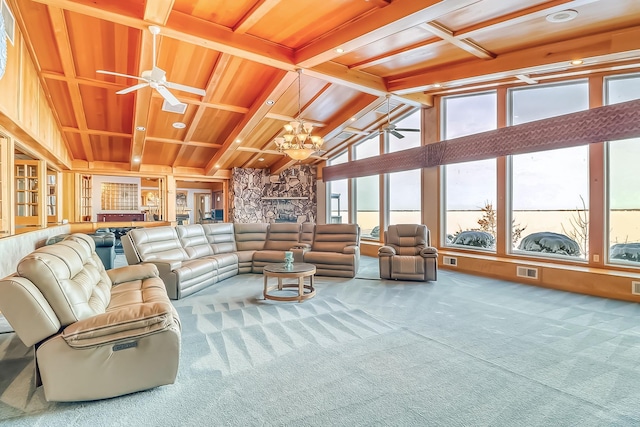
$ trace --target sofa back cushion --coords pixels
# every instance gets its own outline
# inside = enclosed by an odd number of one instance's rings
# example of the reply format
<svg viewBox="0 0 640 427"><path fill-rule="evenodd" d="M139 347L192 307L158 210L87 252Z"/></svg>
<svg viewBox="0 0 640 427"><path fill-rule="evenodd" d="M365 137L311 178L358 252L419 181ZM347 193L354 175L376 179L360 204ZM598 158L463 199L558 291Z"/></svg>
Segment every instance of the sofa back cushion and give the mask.
<svg viewBox="0 0 640 427"><path fill-rule="evenodd" d="M306 222L301 224L301 229L299 242L308 244L312 246L314 234L315 228L315 223Z"/></svg>
<svg viewBox="0 0 640 427"><path fill-rule="evenodd" d="M393 246L398 255L418 255L423 248L427 245L427 226L420 224L397 224L395 225L390 225L385 235L385 245Z"/></svg>
<svg viewBox="0 0 640 427"><path fill-rule="evenodd" d="M300 224L296 223L270 223L264 250L275 250L288 251L299 242L300 234Z"/></svg>
<svg viewBox="0 0 640 427"><path fill-rule="evenodd" d="M342 253L345 246L359 246L360 240L360 227L356 224L317 224L315 228L314 241L312 247L312 251L329 252L337 252Z"/></svg>
<svg viewBox="0 0 640 427"><path fill-rule="evenodd" d="M143 228L131 230L129 234L132 243L136 249L141 261L146 262L156 260L183 261L189 259L189 257L179 241L175 228L169 226L161 227Z"/></svg>
<svg viewBox="0 0 640 427"><path fill-rule="evenodd" d="M237 249L239 251L262 250L265 245L269 224L265 223L234 223L235 240Z"/></svg>
<svg viewBox="0 0 640 427"><path fill-rule="evenodd" d="M17 274L31 281L44 296L58 318L62 327L66 326L80 320L104 313L110 301L112 284L102 265L97 265L95 250L92 254L89 242L68 239L53 245L43 247L33 252L22 259L17 266Z"/></svg>
<svg viewBox="0 0 640 427"><path fill-rule="evenodd" d="M208 243L212 249L214 254L235 252L237 249L234 234L234 223L213 223L211 224L205 224L202 226Z"/></svg>
<svg viewBox="0 0 640 427"><path fill-rule="evenodd" d="M196 259L202 257L209 256L214 254L213 250L209 244L202 225L198 224L191 225L180 225L176 226L176 232L180 242L190 259Z"/></svg>

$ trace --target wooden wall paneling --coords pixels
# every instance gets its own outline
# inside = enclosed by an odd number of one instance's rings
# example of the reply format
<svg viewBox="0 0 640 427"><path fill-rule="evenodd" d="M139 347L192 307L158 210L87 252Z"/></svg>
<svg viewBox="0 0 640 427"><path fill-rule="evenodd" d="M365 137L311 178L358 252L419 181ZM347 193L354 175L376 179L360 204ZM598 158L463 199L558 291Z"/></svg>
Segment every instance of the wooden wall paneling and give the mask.
<svg viewBox="0 0 640 427"><path fill-rule="evenodd" d="M20 64L23 60L21 47L22 41L19 31L15 31L15 44L12 45L7 39L7 64L4 75L0 80L0 112L11 118L16 119L19 117L19 111L21 99L20 96Z"/></svg>
<svg viewBox="0 0 640 427"><path fill-rule="evenodd" d="M605 141L589 145L589 197L588 210L589 208L588 229L589 238L588 245L588 261L590 265L599 266L604 266L605 260L608 256L609 243L605 241L608 237L605 231L607 227L605 216L605 209L607 209L607 205L605 193L605 184L606 180L605 171ZM589 108L595 108L604 105L604 80L602 76L598 76L589 78Z"/></svg>
<svg viewBox="0 0 640 427"><path fill-rule="evenodd" d="M59 186L60 196L61 202L60 206L62 219L66 219L71 222L75 222L79 221L80 199L78 192L80 187L79 174L67 171L62 171Z"/></svg>
<svg viewBox="0 0 640 427"><path fill-rule="evenodd" d="M21 63L19 83L20 91L20 100L19 123L22 123L24 130L34 135L38 135L38 125L39 91L39 82L37 72L32 62L28 58L28 54L23 42L21 44L21 51L24 59Z"/></svg>

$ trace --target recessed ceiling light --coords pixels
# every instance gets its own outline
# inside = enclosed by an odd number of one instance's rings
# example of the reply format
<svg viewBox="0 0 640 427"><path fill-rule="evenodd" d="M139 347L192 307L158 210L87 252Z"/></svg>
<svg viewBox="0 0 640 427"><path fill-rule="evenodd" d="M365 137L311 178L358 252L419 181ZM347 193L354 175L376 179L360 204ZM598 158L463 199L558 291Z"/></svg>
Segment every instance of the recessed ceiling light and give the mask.
<svg viewBox="0 0 640 427"><path fill-rule="evenodd" d="M243 141L240 139L236 139L235 141L236 143L240 143Z"/></svg>
<svg viewBox="0 0 640 427"><path fill-rule="evenodd" d="M215 164L215 167L218 168L221 166L219 164Z"/></svg>
<svg viewBox="0 0 640 427"><path fill-rule="evenodd" d="M275 101L273 100L267 100L266 103L268 105L274 105L275 103Z"/></svg>
<svg viewBox="0 0 640 427"><path fill-rule="evenodd" d="M132 160L133 160L134 163L136 163L140 162L140 157L136 156L134 156Z"/></svg>
<svg viewBox="0 0 640 427"><path fill-rule="evenodd" d="M433 86L436 88L439 88L443 86L439 83L435 83Z"/></svg>
<svg viewBox="0 0 640 427"><path fill-rule="evenodd" d="M574 10L564 10L547 15L546 18L547 21L553 23L558 23L567 22L572 20L576 18L578 14L578 12Z"/></svg>
<svg viewBox="0 0 640 427"><path fill-rule="evenodd" d="M572 60L571 63L571 65L577 66L578 65L582 65L584 61L582 60Z"/></svg>
<svg viewBox="0 0 640 427"><path fill-rule="evenodd" d="M257 159L259 160L257 161L263 162L264 160L265 159L261 157Z"/></svg>
<svg viewBox="0 0 640 427"><path fill-rule="evenodd" d="M144 131L147 129L143 126L137 126L136 129L138 131Z"/></svg>
<svg viewBox="0 0 640 427"><path fill-rule="evenodd" d="M182 129L186 127L186 124L182 122L175 122L171 125L175 128L178 129Z"/></svg>
<svg viewBox="0 0 640 427"><path fill-rule="evenodd" d="M340 48L336 48L335 52L336 51L338 53L343 53L344 51L344 49Z"/></svg>
<svg viewBox="0 0 640 427"><path fill-rule="evenodd" d="M353 117L349 120L353 122L354 121L356 121L356 117Z"/></svg>

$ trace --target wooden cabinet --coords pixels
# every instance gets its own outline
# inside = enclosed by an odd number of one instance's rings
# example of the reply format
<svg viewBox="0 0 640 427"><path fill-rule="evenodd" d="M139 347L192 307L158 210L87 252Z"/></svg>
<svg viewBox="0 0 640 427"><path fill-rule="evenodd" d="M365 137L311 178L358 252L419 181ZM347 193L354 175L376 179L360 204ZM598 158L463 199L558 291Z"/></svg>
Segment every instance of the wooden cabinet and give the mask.
<svg viewBox="0 0 640 427"><path fill-rule="evenodd" d="M80 180L80 211L81 221L91 221L92 217L92 175L81 175Z"/></svg>
<svg viewBox="0 0 640 427"><path fill-rule="evenodd" d="M34 160L15 160L15 215L16 225L40 225L40 212L39 189L40 182L39 171L39 162Z"/></svg>

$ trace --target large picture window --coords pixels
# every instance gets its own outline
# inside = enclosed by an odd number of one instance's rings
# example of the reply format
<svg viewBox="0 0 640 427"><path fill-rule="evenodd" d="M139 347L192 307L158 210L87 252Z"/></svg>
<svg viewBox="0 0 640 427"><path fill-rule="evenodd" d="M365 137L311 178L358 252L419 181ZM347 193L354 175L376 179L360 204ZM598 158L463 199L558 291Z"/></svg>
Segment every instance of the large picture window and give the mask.
<svg viewBox="0 0 640 427"><path fill-rule="evenodd" d="M364 238L380 240L380 230L379 226L380 222L379 200L379 175L373 175L364 177L356 178L355 188L356 196L356 220L361 229L361 236ZM355 146L355 158L357 160L380 155L379 143L379 138L374 138L365 141Z"/></svg>
<svg viewBox="0 0 640 427"><path fill-rule="evenodd" d="M389 174L388 188L389 194L389 224L419 224L422 222L421 213L421 171L418 169ZM420 132L410 132L406 131L400 133L405 137L399 138L391 134L389 135L387 152L389 153L419 147L421 139ZM420 110L399 121L395 124L398 128L405 129L420 129Z"/></svg>
<svg viewBox="0 0 640 427"><path fill-rule="evenodd" d="M329 223L350 223L349 200L349 194L348 190L349 182L348 178L329 182L328 189L328 197L330 209L330 219ZM328 161L329 165L335 165L348 162L348 152L344 152L344 153Z"/></svg>
<svg viewBox="0 0 640 427"><path fill-rule="evenodd" d="M488 250L495 250L496 229L496 194L497 188L495 159L444 165L444 225L445 245ZM496 92L488 92L479 94L444 98L443 139L450 139L495 129L497 122Z"/></svg>
<svg viewBox="0 0 640 427"><path fill-rule="evenodd" d="M640 163L640 138L626 140L612 141L607 144L608 152L608 186L608 226L609 262L614 263L640 266L640 197L638 197L638 188L640 188L640 175L637 170ZM640 99L640 74L627 76L610 78L606 80L606 103L611 104Z"/></svg>
<svg viewBox="0 0 640 427"><path fill-rule="evenodd" d="M511 237L513 250L544 256L565 256L577 259L586 259L588 250L589 186L588 175L588 146L583 146L511 156L511 216L512 224ZM514 125L589 109L588 83L584 81L570 83L509 90L510 124Z"/></svg>

